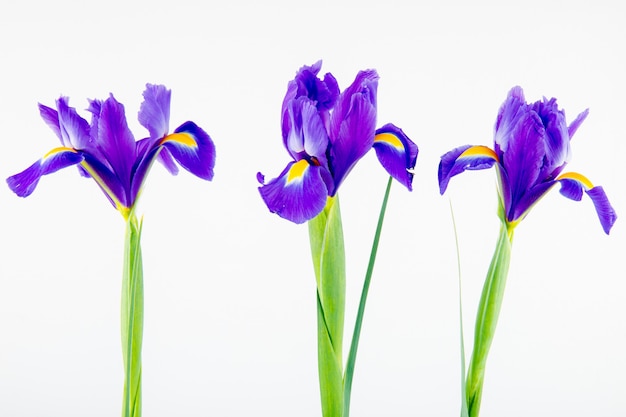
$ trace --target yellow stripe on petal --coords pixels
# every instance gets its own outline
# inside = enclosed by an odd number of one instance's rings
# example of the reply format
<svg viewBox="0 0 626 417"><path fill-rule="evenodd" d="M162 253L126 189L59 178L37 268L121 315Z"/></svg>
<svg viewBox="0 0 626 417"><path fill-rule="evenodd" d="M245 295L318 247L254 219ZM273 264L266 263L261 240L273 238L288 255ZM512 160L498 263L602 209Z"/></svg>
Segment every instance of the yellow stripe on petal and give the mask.
<svg viewBox="0 0 626 417"><path fill-rule="evenodd" d="M51 150L43 156L43 159L45 159L55 154L68 151L75 153L77 153L77 151L75 149L66 147L58 147Z"/></svg>
<svg viewBox="0 0 626 417"><path fill-rule="evenodd" d="M591 189L595 187L593 185L591 182L588 178L581 174L576 172L568 172L561 174L558 178L557 176L557 180L567 179L574 180L583 184L587 189Z"/></svg>
<svg viewBox="0 0 626 417"><path fill-rule="evenodd" d="M390 133L381 133L377 135L376 135L374 139L374 142L383 142L388 144L398 149L399 150L404 150L404 146L398 137Z"/></svg>
<svg viewBox="0 0 626 417"><path fill-rule="evenodd" d="M306 160L302 159L293 164L288 173L287 178L287 183L288 183L294 180L302 178L302 177L309 166L308 162Z"/></svg>
<svg viewBox="0 0 626 417"><path fill-rule="evenodd" d="M490 148L480 145L477 146L473 146L464 151L461 155L459 155L458 159L466 157L474 157L478 156L489 157L498 162L498 157L494 151Z"/></svg>
<svg viewBox="0 0 626 417"><path fill-rule="evenodd" d="M184 145L188 147L197 148L197 143L194 137L187 133L174 133L164 137L160 142L161 145L167 142L175 142Z"/></svg>

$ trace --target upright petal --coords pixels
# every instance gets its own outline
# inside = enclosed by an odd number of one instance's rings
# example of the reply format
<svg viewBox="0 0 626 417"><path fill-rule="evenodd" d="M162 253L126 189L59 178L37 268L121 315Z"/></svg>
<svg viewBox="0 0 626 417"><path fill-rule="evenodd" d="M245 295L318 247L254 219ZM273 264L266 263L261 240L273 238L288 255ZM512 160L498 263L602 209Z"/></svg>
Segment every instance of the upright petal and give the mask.
<svg viewBox="0 0 626 417"><path fill-rule="evenodd" d="M411 141L401 129L392 124L387 124L376 130L373 146L379 160L385 169L390 175L409 189L412 190L413 171L416 161L418 153L418 148L416 144Z"/></svg>
<svg viewBox="0 0 626 417"><path fill-rule="evenodd" d="M287 140L287 149L295 160L311 157L313 157L325 166L327 165L326 154L329 142L329 138L317 108L311 100L305 97L301 97L292 101L288 107L289 121L289 126Z"/></svg>
<svg viewBox="0 0 626 417"><path fill-rule="evenodd" d="M102 105L98 120L98 129L97 144L101 150L104 158L118 177L126 190L130 193L131 173L135 160L135 141L131 131L128 127L125 115L124 106L120 103L111 95Z"/></svg>
<svg viewBox="0 0 626 417"><path fill-rule="evenodd" d="M78 114L75 108L69 106L67 97L62 97L57 100L57 104L60 132L64 146L82 150L90 150L90 127L88 122L80 116Z"/></svg>
<svg viewBox="0 0 626 417"><path fill-rule="evenodd" d="M259 191L270 212L277 214L281 217L299 224L312 219L324 209L328 195L328 191L324 177L328 178L329 174L324 167L311 165L305 160L290 162L279 177L259 187ZM258 178L261 183L265 180L260 173Z"/></svg>
<svg viewBox="0 0 626 417"><path fill-rule="evenodd" d="M497 117L494 130L494 150L499 158L507 150L508 144L512 131L518 123L521 116L527 112L527 106L522 88L516 85L509 92L507 98L500 108Z"/></svg>
<svg viewBox="0 0 626 417"><path fill-rule="evenodd" d="M331 142L330 149L330 159L329 163L335 184L335 192L356 163L371 149L374 141L376 117L376 107L372 100L375 95L368 86L361 91L350 96L350 105L346 110L345 102L343 106L345 111L334 110L331 116L331 126L336 126L330 137ZM343 118L339 119L343 113Z"/></svg>
<svg viewBox="0 0 626 417"><path fill-rule="evenodd" d="M330 133L331 139L337 135L341 127L341 123L347 118L353 106L353 97L357 95L362 95L376 110L377 102L377 87L379 76L375 70L368 70L364 71L360 71L351 85L339 96L331 118Z"/></svg>
<svg viewBox="0 0 626 417"><path fill-rule="evenodd" d="M150 138L157 140L167 135L169 131L170 105L171 97L171 91L162 85L157 85L147 84L146 89L143 94L144 100L141 105L138 116L139 121L150 133Z"/></svg>
<svg viewBox="0 0 626 417"><path fill-rule="evenodd" d="M61 135L58 112L56 110L42 104L38 104L40 114L45 123L50 127L59 139L64 146L63 139Z"/></svg>
<svg viewBox="0 0 626 417"><path fill-rule="evenodd" d="M568 130L568 134L570 138L571 139L579 127L589 114L589 109L586 109L586 110L579 114L573 122L569 125Z"/></svg>
<svg viewBox="0 0 626 417"><path fill-rule="evenodd" d="M71 148L63 147L53 149L49 152L41 159L33 164L25 170L6 179L11 190L21 197L27 197L35 190L40 178L44 175L53 173L63 168L80 163L83 159L83 154Z"/></svg>
<svg viewBox="0 0 626 417"><path fill-rule="evenodd" d="M490 168L498 161L498 157L492 149L484 146L478 146L464 145L448 152L442 156L438 170L438 179L441 194L444 194L451 178L467 170L480 170Z"/></svg>

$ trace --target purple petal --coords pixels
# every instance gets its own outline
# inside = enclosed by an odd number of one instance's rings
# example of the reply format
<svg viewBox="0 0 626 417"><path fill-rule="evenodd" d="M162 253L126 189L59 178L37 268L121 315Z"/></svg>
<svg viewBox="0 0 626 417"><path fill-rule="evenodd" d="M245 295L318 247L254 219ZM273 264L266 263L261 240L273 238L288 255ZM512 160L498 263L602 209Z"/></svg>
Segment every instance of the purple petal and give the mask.
<svg viewBox="0 0 626 417"><path fill-rule="evenodd" d="M578 181L571 179L560 179L561 186L560 193L567 198L576 201L580 201L583 196L584 186Z"/></svg>
<svg viewBox="0 0 626 417"><path fill-rule="evenodd" d="M586 109L586 110L579 114L573 122L569 125L568 130L568 134L570 138L571 139L582 123L585 120L589 113L589 109Z"/></svg>
<svg viewBox="0 0 626 417"><path fill-rule="evenodd" d="M307 157L315 157L322 165L327 166L326 155L326 151L328 147L329 139L321 118L318 111L313 102L305 97L301 97L289 103L288 114L289 119L286 145L288 150L294 159L297 160Z"/></svg>
<svg viewBox="0 0 626 417"><path fill-rule="evenodd" d="M171 154L171 155L183 168L202 179L211 180L214 174L213 170L215 163L215 146L210 136L193 122L188 121L176 129L174 133L163 138L160 142Z"/></svg>
<svg viewBox="0 0 626 417"><path fill-rule="evenodd" d="M510 220L514 217L513 213L521 212L514 206L523 198L525 193L537 184L545 153L544 141L545 131L538 115L532 111L523 115L511 132L507 141L508 145L501 162L508 177L508 184L510 192L510 204L507 208L507 216ZM530 206L534 202L529 202Z"/></svg>
<svg viewBox="0 0 626 417"><path fill-rule="evenodd" d="M500 158L507 149L509 139L512 131L518 123L521 116L528 112L523 91L518 85L509 91L507 98L500 108L496 120L494 138L494 150Z"/></svg>
<svg viewBox="0 0 626 417"><path fill-rule="evenodd" d="M69 106L67 98L61 96L57 101L58 116L61 136L64 146L82 150L90 150L90 127L87 121L78 115L75 108Z"/></svg>
<svg viewBox="0 0 626 417"><path fill-rule="evenodd" d="M504 179L502 180L503 186L508 188L503 192L505 193L505 207L512 207L507 214L507 219L510 223L521 219L527 215L530 208L540 200L556 183L554 180L541 183L535 185L529 189L513 204L511 201L510 190L508 189L509 183Z"/></svg>
<svg viewBox="0 0 626 417"><path fill-rule="evenodd" d="M557 170L562 168L569 159L570 155L570 138L567 127L564 112L558 109L558 106L554 98L547 100L544 97L543 101L538 101L531 106L532 110L537 113L545 129L544 144L545 155L543 159L542 176L546 178L551 175Z"/></svg>
<svg viewBox="0 0 626 417"><path fill-rule="evenodd" d="M335 183L335 190L331 196L335 194L337 189L354 166L372 147L375 133L376 113L376 107L372 101L373 95L372 91L366 88L363 92L352 95L350 99L351 104L348 110L344 113L345 117L339 120L342 113L335 110L331 116L331 124L336 126L335 135L330 137L331 143L330 153L331 157L330 165Z"/></svg>
<svg viewBox="0 0 626 417"><path fill-rule="evenodd" d="M586 191L592 200L605 234L610 234L609 233L617 218L617 214L611 205L602 187L600 185Z"/></svg>
<svg viewBox="0 0 626 417"><path fill-rule="evenodd" d="M299 224L312 219L323 210L327 200L328 192L324 178L329 175L324 167L311 165L305 160L290 162L279 177L259 187L259 191L270 212L277 214L281 217ZM257 178L261 183L264 179L263 174L258 173Z"/></svg>
<svg viewBox="0 0 626 417"><path fill-rule="evenodd" d="M58 112L56 110L41 104L38 105L40 114L45 123L52 129L57 136L63 145L63 140L61 135Z"/></svg>
<svg viewBox="0 0 626 417"><path fill-rule="evenodd" d="M377 130L373 146L379 160L387 172L394 178L405 186L411 191L412 189L413 172L418 154L418 148L416 144L411 141L401 129L392 124L387 124Z"/></svg>
<svg viewBox="0 0 626 417"><path fill-rule="evenodd" d="M451 178L467 170L480 170L490 168L498 161L496 154L490 148L483 146L478 146L464 145L448 152L442 156L438 170L438 176L440 192L443 196Z"/></svg>
<svg viewBox="0 0 626 417"><path fill-rule="evenodd" d="M35 190L40 178L44 175L53 173L63 168L80 163L83 159L82 153L70 148L61 147L54 149L41 159L22 172L7 178L8 187L20 197L27 197Z"/></svg>
<svg viewBox="0 0 626 417"><path fill-rule="evenodd" d="M155 140L166 136L169 130L171 91L162 85L157 85L147 84L146 89L143 94L144 100L141 105L138 117L139 122L150 132L150 138Z"/></svg>
<svg viewBox="0 0 626 417"><path fill-rule="evenodd" d="M353 82L339 97L331 117L330 135L331 139L337 136L341 127L342 122L347 118L353 106L353 96L362 95L374 108L375 113L377 101L377 85L379 77L375 70L367 70L365 71L360 71Z"/></svg>
<svg viewBox="0 0 626 417"><path fill-rule="evenodd" d="M130 208L134 202L134 198L132 198L127 194L128 186L122 183L119 177L106 165L97 157L89 153L84 153L84 161L90 175L100 187L114 207L114 208L119 209L118 205L123 207Z"/></svg>
<svg viewBox="0 0 626 417"><path fill-rule="evenodd" d="M130 190L131 173L135 160L135 140L127 124L123 105L115 100L112 94L102 105L98 120L98 129L97 144L102 152L103 156L120 180L126 190Z"/></svg>

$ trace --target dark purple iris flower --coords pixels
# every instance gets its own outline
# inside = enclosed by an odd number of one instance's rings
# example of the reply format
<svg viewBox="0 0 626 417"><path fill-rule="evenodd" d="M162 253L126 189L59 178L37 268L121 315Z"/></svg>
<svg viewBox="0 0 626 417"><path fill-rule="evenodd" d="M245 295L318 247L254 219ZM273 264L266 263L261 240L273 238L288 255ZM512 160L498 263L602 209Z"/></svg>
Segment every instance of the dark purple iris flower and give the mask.
<svg viewBox="0 0 626 417"><path fill-rule="evenodd" d="M302 223L313 218L323 210L329 197L333 197L341 184L358 161L373 147L384 168L411 191L413 172L418 152L417 146L396 126L389 123L376 131L377 97L378 75L375 70L360 71L351 85L341 93L334 77L328 72L322 80L317 76L321 68L321 60L311 66L304 66L298 71L294 80L290 81L282 107L282 133L284 146L293 159L277 178L265 183L263 174L259 173L256 177L262 185L258 190L271 212L296 223Z"/></svg>
<svg viewBox="0 0 626 417"><path fill-rule="evenodd" d="M584 190L592 200L604 231L608 234L617 217L602 187L593 185L585 176L574 172L562 173L570 155L570 139L588 115L588 109L578 115L571 124L567 126L564 112L559 110L555 99L544 99L531 104L526 103L522 89L514 86L499 111L495 126L494 149L483 146L461 146L443 155L439 167L439 177L440 193L444 193L452 177L466 170L476 170L489 168L496 164L499 175L499 191L507 224L513 227L526 216L532 206L558 182L561 186L560 192L566 197L579 202L582 198Z"/></svg>
<svg viewBox="0 0 626 417"><path fill-rule="evenodd" d="M55 109L39 104L41 117L60 139L62 146L52 150L24 171L7 179L8 186L19 196L26 197L33 192L42 176L72 165L78 165L82 175L94 179L114 206L126 217L134 205L146 176L155 159L159 159L174 176L179 171L174 160L191 173L205 180L212 180L215 161L215 147L209 135L194 123L189 121L182 124L173 133L168 134L169 124L171 91L160 85L147 84L137 120L149 131L149 137L136 141L128 127L123 106L111 95L105 101L91 100L88 110L92 115L91 124L77 114L75 108L69 107L67 97L59 97Z"/></svg>

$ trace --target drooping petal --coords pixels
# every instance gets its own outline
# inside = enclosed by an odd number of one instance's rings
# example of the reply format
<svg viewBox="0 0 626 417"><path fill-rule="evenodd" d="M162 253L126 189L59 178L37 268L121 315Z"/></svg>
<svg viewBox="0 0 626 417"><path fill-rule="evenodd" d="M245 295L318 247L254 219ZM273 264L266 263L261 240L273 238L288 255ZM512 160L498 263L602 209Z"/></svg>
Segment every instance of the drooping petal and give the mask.
<svg viewBox="0 0 626 417"><path fill-rule="evenodd" d="M448 152L442 156L438 170L438 176L440 192L443 196L451 178L467 170L480 170L490 168L498 161L498 157L493 150L485 146L479 146L464 145Z"/></svg>
<svg viewBox="0 0 626 417"><path fill-rule="evenodd" d="M53 149L49 152L41 159L33 164L25 170L6 179L11 190L21 197L27 197L35 190L40 178L44 175L53 173L63 168L80 163L83 159L83 154L71 148L63 147Z"/></svg>
<svg viewBox="0 0 626 417"><path fill-rule="evenodd" d="M286 219L299 224L312 219L324 209L328 195L328 191L324 177L330 175L324 167L311 165L305 160L290 162L279 177L259 187L259 191L270 212L275 213ZM264 179L262 175L258 173L257 177L262 184Z"/></svg>
<svg viewBox="0 0 626 417"><path fill-rule="evenodd" d="M179 126L173 133L163 138L159 143L170 152L172 157L185 169L200 178L207 180L211 180L214 174L213 170L215 163L215 146L209 135L202 129L193 122L189 121Z"/></svg>
<svg viewBox="0 0 626 417"><path fill-rule="evenodd" d="M139 121L150 133L150 138L157 140L167 135L169 131L170 105L171 97L171 91L162 85L147 84L146 89L143 93L144 100L141 105L138 116Z"/></svg>
<svg viewBox="0 0 626 417"><path fill-rule="evenodd" d="M597 186L585 192L591 198L597 213L605 234L609 234L611 229L617 218L617 214L611 205L602 187L601 186Z"/></svg>
<svg viewBox="0 0 626 417"><path fill-rule="evenodd" d="M416 144L411 141L401 129L392 124L387 124L376 130L373 147L381 164L390 175L405 186L411 191L412 189L413 172L418 154L418 148Z"/></svg>
<svg viewBox="0 0 626 417"><path fill-rule="evenodd" d="M562 184L561 193L566 197L579 202L582 198L583 189L591 199L595 208L602 226L605 233L609 234L610 230L615 222L617 218L615 211L611 205L602 187L593 185L590 180L583 175L575 172L568 172L563 174L557 179Z"/></svg>
<svg viewBox="0 0 626 417"><path fill-rule="evenodd" d="M371 148L374 141L376 117L376 108L372 100L372 92L368 90L351 96L349 109L344 113L345 117L341 120L336 119L341 113L336 110L331 114L331 125L339 126L333 137L331 133L330 140L332 141L330 151L331 159L330 164L335 184L335 192L354 166Z"/></svg>

